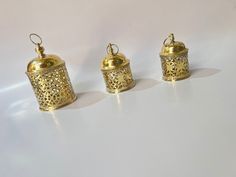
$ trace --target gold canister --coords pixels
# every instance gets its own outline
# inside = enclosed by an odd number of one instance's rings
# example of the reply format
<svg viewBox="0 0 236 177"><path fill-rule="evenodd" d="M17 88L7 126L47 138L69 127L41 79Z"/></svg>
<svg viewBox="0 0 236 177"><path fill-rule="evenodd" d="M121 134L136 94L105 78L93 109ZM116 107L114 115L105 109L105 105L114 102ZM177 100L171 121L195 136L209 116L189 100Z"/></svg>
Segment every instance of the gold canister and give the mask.
<svg viewBox="0 0 236 177"><path fill-rule="evenodd" d="M185 46L183 42L181 42L175 41L174 36L173 34L170 34L167 39L165 39L160 55L162 67L163 76L163 80L169 81L173 81L180 80L187 78L190 76L189 68L188 55L188 50Z"/></svg>
<svg viewBox="0 0 236 177"><path fill-rule="evenodd" d="M119 53L119 49L117 45L113 44L109 44L107 47L107 55L103 60L101 64L101 68L106 86L107 91L110 93L118 93L133 88L135 85L135 81L134 81L130 67L130 63L129 61L123 54Z"/></svg>
<svg viewBox="0 0 236 177"><path fill-rule="evenodd" d="M36 46L35 50L38 55L39 56L35 58L28 64L26 73L30 81L32 86L39 105L40 110L47 111L53 110L69 104L75 101L77 97L76 96L73 90L64 61L55 55L49 55L44 53L44 49L41 45L42 41L41 37L36 34L30 34L30 39ZM37 37L37 42L35 41Z"/></svg>

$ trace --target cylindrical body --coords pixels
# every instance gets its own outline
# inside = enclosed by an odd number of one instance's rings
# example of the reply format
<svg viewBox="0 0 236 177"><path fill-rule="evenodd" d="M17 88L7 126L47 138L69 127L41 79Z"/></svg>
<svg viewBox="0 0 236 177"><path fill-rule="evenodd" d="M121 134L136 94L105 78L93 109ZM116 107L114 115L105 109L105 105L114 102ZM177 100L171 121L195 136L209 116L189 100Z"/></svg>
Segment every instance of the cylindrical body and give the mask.
<svg viewBox="0 0 236 177"><path fill-rule="evenodd" d="M26 73L30 81L41 110L46 111L53 110L63 106L71 103L76 100L76 96L73 90L68 74L64 61L58 57L54 55L45 55L44 58L37 58L32 61L28 64L27 71Z"/></svg>
<svg viewBox="0 0 236 177"><path fill-rule="evenodd" d="M161 63L163 75L163 80L170 81L177 80L181 80L189 77L190 76L188 58L188 50L182 42L180 42L174 41L174 37L173 36L169 36L170 40L171 40L170 43L166 44L164 41L164 45L160 54L161 59Z"/></svg>
<svg viewBox="0 0 236 177"><path fill-rule="evenodd" d="M135 81L134 81L130 67L130 63L128 59L122 54L117 52L118 53L114 53L112 47L111 43L108 47L109 47L109 51L107 56L103 59L101 66L101 70L103 74L104 79L106 86L107 91L110 93L117 93L133 88L135 85Z"/></svg>
<svg viewBox="0 0 236 177"><path fill-rule="evenodd" d="M111 93L115 93L127 90L134 87L135 83L135 82L133 79L132 73L131 72L130 65L131 64L127 63L123 66L112 70L102 70L104 79L106 85L107 91Z"/></svg>

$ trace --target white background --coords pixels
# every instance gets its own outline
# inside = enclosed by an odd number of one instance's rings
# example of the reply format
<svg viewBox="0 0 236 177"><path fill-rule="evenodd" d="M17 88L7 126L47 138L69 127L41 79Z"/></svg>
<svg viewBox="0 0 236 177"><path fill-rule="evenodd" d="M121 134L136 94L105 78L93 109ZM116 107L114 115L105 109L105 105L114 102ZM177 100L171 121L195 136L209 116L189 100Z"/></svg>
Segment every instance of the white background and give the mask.
<svg viewBox="0 0 236 177"><path fill-rule="evenodd" d="M116 1L112 0L57 0L0 0L0 7L0 149L0 177L158 177L236 177L236 118L235 114L236 98L235 94L236 86L235 82L236 16L236 0L168 0L164 1L152 0L139 1L129 0ZM56 54L65 60L75 90L79 97L75 103L54 112L40 112L29 82L25 74L27 63L36 56L33 45L29 40L28 35L33 32L43 37L43 44L47 53ZM102 76L100 70L100 63L105 54L105 48L109 42L119 45L120 49L131 61L131 67L137 83L136 88L118 95L110 95L106 93ZM192 73L192 78L174 83L165 82L161 80L160 60L158 55L163 41L171 31L175 35L176 39L184 42L189 49L189 60Z"/></svg>

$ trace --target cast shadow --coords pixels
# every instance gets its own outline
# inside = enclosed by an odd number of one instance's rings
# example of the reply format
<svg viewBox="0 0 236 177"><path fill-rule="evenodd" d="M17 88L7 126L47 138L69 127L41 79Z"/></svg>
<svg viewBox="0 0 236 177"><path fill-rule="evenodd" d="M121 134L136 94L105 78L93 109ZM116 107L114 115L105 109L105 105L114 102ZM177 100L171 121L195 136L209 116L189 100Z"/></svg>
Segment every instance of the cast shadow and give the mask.
<svg viewBox="0 0 236 177"><path fill-rule="evenodd" d="M161 82L158 81L153 79L146 79L142 78L144 79L138 79L134 80L136 81L136 84L134 88L130 90L133 91L140 91L148 89L153 87L161 83Z"/></svg>
<svg viewBox="0 0 236 177"><path fill-rule="evenodd" d="M27 98L23 98L18 100L16 100L10 103L3 113L4 116L4 114L9 118L22 118L26 119L29 118L28 115L36 113L40 113L43 112L39 110L39 107L37 102L35 98L31 97ZM32 118L31 116L30 118Z"/></svg>
<svg viewBox="0 0 236 177"><path fill-rule="evenodd" d="M106 97L107 97L107 94L106 94L102 92L97 91L94 91L90 92L84 92L77 94L77 100L73 103L67 106L62 108L62 110L79 109L87 107L95 104L101 101Z"/></svg>
<svg viewBox="0 0 236 177"><path fill-rule="evenodd" d="M212 76L220 72L221 72L221 70L214 68L195 68L197 69L192 69L191 72L191 78L203 78Z"/></svg>

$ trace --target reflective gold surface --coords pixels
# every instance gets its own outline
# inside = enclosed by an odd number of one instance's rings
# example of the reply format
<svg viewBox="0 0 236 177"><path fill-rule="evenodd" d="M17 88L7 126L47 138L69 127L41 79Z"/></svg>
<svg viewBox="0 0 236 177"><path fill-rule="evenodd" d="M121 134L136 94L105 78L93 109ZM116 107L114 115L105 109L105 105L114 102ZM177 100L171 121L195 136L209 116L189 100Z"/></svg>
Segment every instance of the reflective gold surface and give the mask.
<svg viewBox="0 0 236 177"><path fill-rule="evenodd" d="M163 46L160 53L163 76L163 79L167 81L179 80L187 78L190 76L188 58L188 50L182 42L175 41L173 33L172 35L171 33L165 41L164 40Z"/></svg>
<svg viewBox="0 0 236 177"><path fill-rule="evenodd" d="M46 111L53 110L74 102L76 100L76 96L73 90L64 61L55 55L48 55L44 54L44 49L41 45L42 41L40 43L36 43L31 39L32 42L36 44L36 51L39 56L35 58L28 64L26 73L32 85L34 92L39 104L41 110Z"/></svg>
<svg viewBox="0 0 236 177"><path fill-rule="evenodd" d="M117 45L113 44L109 44L107 48L107 55L103 60L101 64L101 71L102 71L107 90L110 93L118 93L132 88L135 86L135 82L133 78L131 70L129 61L123 54L119 53L119 49ZM116 47L117 52L114 52L114 48L112 47Z"/></svg>
<svg viewBox="0 0 236 177"><path fill-rule="evenodd" d="M58 57L59 56L53 55L45 55L44 58L38 58L38 57L34 59L30 62L29 63L27 67L27 72L38 72L47 71L47 70L62 64L65 62Z"/></svg>

